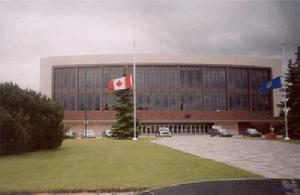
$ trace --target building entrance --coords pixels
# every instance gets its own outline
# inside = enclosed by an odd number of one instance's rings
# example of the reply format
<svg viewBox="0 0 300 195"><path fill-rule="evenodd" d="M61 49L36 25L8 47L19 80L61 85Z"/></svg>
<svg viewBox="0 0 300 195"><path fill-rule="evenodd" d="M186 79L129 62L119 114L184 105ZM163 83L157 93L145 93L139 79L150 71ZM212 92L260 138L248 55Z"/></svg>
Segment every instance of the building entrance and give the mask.
<svg viewBox="0 0 300 195"><path fill-rule="evenodd" d="M171 131L173 135L192 135L207 134L209 129L212 127L213 123L200 123L184 124L178 123L180 124L142 124L141 127L141 134L144 135L153 135L158 131L159 127L168 127L170 131Z"/></svg>

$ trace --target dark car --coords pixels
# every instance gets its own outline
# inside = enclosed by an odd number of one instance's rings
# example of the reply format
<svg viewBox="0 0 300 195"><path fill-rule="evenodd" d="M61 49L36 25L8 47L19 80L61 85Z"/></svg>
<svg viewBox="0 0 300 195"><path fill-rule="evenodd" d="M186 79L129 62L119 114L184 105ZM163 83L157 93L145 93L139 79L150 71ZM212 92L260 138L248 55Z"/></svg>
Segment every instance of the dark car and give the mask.
<svg viewBox="0 0 300 195"><path fill-rule="evenodd" d="M211 130L208 132L211 137L217 136L220 137L231 137L234 136L230 133L225 129L224 129L220 126L213 126Z"/></svg>

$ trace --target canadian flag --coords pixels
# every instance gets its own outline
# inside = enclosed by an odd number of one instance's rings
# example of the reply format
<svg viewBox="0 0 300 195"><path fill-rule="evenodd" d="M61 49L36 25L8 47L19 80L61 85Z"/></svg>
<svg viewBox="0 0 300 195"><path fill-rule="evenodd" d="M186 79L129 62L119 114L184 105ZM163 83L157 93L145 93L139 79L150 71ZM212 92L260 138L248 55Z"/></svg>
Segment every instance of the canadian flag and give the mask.
<svg viewBox="0 0 300 195"><path fill-rule="evenodd" d="M131 75L127 75L124 77L118 78L111 81L107 84L107 88L111 91L115 91L120 90L127 89L132 87L132 77Z"/></svg>

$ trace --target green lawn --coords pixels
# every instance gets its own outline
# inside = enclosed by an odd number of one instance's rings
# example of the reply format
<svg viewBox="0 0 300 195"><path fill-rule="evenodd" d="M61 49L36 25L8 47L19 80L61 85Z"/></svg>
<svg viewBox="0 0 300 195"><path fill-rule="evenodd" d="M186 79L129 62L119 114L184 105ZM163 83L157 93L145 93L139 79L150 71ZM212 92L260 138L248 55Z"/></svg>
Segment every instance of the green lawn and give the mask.
<svg viewBox="0 0 300 195"><path fill-rule="evenodd" d="M278 141L286 143L295 144L300 144L300 140L296 140L292 139L288 141L286 141L282 138L278 138L275 140L267 140L269 141ZM264 137L248 137L250 136L243 137L239 136L237 137L233 137L237 139L252 140L266 140Z"/></svg>
<svg viewBox="0 0 300 195"><path fill-rule="evenodd" d="M285 143L299 144L300 144L300 140L288 140L290 141L280 140Z"/></svg>
<svg viewBox="0 0 300 195"><path fill-rule="evenodd" d="M148 139L136 141L126 140L94 139L95 140L66 140L58 150L51 150L34 152L18 155L6 156L0 158L0 191L4 192L15 191L29 191L33 192L56 191L71 191L90 190L111 191L136 190L178 183L194 181L236 178L259 178L260 176L216 162L198 157L151 143Z"/></svg>

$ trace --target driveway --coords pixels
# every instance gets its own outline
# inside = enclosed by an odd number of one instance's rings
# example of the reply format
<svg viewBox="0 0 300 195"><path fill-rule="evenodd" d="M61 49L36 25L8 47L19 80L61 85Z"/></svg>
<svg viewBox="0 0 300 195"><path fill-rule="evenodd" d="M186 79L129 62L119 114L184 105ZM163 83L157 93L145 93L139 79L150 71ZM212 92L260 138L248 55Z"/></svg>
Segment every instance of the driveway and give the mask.
<svg viewBox="0 0 300 195"><path fill-rule="evenodd" d="M214 160L258 174L268 178L300 178L300 145L283 143L278 141L260 140L229 138L224 138L205 136L174 136L171 138L162 138L152 141L155 143L179 150L185 152L201 157Z"/></svg>

